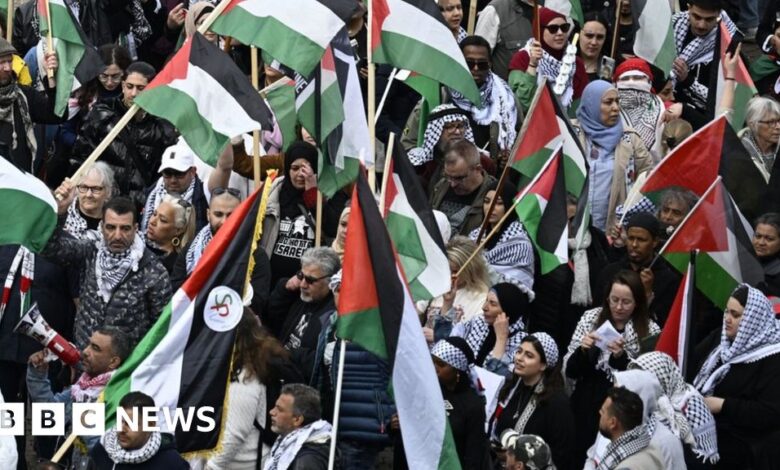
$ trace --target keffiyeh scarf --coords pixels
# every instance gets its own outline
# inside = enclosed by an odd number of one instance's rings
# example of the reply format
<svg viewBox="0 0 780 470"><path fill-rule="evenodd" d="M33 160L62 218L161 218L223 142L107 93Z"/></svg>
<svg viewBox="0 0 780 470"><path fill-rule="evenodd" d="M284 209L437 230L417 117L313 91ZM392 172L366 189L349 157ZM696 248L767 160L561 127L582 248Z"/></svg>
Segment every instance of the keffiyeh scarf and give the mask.
<svg viewBox="0 0 780 470"><path fill-rule="evenodd" d="M685 443L689 445L696 456L707 462L715 463L719 460L715 420L700 393L693 387L685 382L679 369L670 356L661 352L651 352L642 355L632 361L628 368L638 368L653 373L661 385L664 394L658 401L658 409L656 413L660 421L667 425L673 433Z"/></svg>
<svg viewBox="0 0 780 470"><path fill-rule="evenodd" d="M198 233L193 240L186 254L186 263L187 275L191 274L196 266L206 247L213 237L210 224L206 224Z"/></svg>
<svg viewBox="0 0 780 470"><path fill-rule="evenodd" d="M459 27L458 35L457 36L456 40L458 44L460 44L462 40L466 38L468 35L466 31L463 27Z"/></svg>
<svg viewBox="0 0 780 470"><path fill-rule="evenodd" d="M537 82L539 86L545 78L554 83L556 87L555 93L559 96L562 106L567 107L572 103L574 94L573 83L576 65L576 58L570 63L568 57L570 56L568 46L567 51L562 60L558 60L543 49L543 55L537 66ZM530 58L530 52L534 39L530 38L523 49L527 52Z"/></svg>
<svg viewBox="0 0 780 470"><path fill-rule="evenodd" d="M570 300L573 305L584 306L592 305L592 292L590 284L589 263L587 254L587 250L592 242L592 237L589 230L584 232L581 243L578 244L578 238L568 238L568 247L572 254L572 260L574 275L574 280Z"/></svg>
<svg viewBox="0 0 780 470"><path fill-rule="evenodd" d="M20 134L24 135L31 155L35 155L37 147L37 141L35 137L27 99L15 80L10 83L0 87L0 122L4 122L10 125L12 129L12 144L9 151L14 151L17 147L18 137ZM24 129L17 129L14 117L14 107L18 107ZM31 171L33 168L25 168L26 171Z"/></svg>
<svg viewBox="0 0 780 470"><path fill-rule="evenodd" d="M140 229L141 233L145 233L152 215L162 201L164 196L169 194L164 187L163 180L161 176L155 185L148 195L142 216L141 225ZM191 203L193 196L196 182L199 181L197 177L194 177L185 192L178 197Z"/></svg>
<svg viewBox="0 0 780 470"><path fill-rule="evenodd" d="M101 238L100 232L96 230L92 230L88 228L87 220L82 215L78 208L78 198L74 198L67 210L66 220L64 226L64 230L78 239L86 240L97 241Z"/></svg>
<svg viewBox="0 0 780 470"><path fill-rule="evenodd" d="M126 450L121 447L118 441L117 432L115 428L111 428L101 437L100 441L107 453L110 459L116 464L139 464L147 461L157 454L161 445L161 434L157 430L151 433L148 440L142 447L132 450Z"/></svg>
<svg viewBox="0 0 780 470"><path fill-rule="evenodd" d="M464 323L464 333L463 337L477 357L488 337L492 331L492 327L485 321L484 315L480 315ZM509 336L507 340L506 351L510 356L514 354L517 349L526 335L524 332L525 328L522 318L518 318L514 323L510 324L509 329ZM479 367L483 364L477 364Z"/></svg>
<svg viewBox="0 0 780 470"><path fill-rule="evenodd" d="M648 447L651 440L651 436L646 425L642 424L624 433L617 439L608 445L604 456L596 470L613 470L624 460Z"/></svg>
<svg viewBox="0 0 780 470"><path fill-rule="evenodd" d="M283 436L279 436L275 442L272 448L267 461L263 470L287 470L304 444L310 442L324 443L329 440L331 431L331 426L327 421L319 420L297 429Z"/></svg>
<svg viewBox="0 0 780 470"><path fill-rule="evenodd" d="M501 150L507 150L513 146L516 135L515 127L517 120L517 110L513 94L508 84L494 73L490 72L480 89L480 95L482 102L480 106L476 106L456 90L450 89L451 98L454 104L470 113L473 120L480 125L489 125L496 121L499 125L498 145Z"/></svg>
<svg viewBox="0 0 780 470"><path fill-rule="evenodd" d="M72 400L77 403L88 403L96 401L100 393L101 393L112 376L114 371L110 371L90 378L85 372L79 378L76 383L71 386L70 393Z"/></svg>
<svg viewBox="0 0 780 470"><path fill-rule="evenodd" d="M121 253L114 253L109 250L104 238L100 239L96 259L95 273L97 278L98 291L104 302L108 302L113 291L132 269L133 273L138 270L140 260L143 256L145 249L145 245L140 235L136 233L135 238L130 248Z"/></svg>
<svg viewBox="0 0 780 470"><path fill-rule="evenodd" d="M534 386L530 399L522 411L518 408L512 418L515 420L514 430L521 434L524 434L525 427L535 411L538 403L538 397L545 391L544 378ZM522 379L518 379L517 382L505 399L498 405L497 413L507 412L506 407L515 394L522 383Z"/></svg>
<svg viewBox="0 0 780 470"><path fill-rule="evenodd" d="M695 37L685 45L685 41L690 31L690 21L688 12L679 12L674 15L672 20L673 24L676 45L679 53L678 56L683 59L690 68L696 65L710 62L713 58L713 53L715 48L716 36L720 31L720 24L716 25L705 37ZM725 10L721 10L721 20L726 26L731 36L735 34L737 30L736 26L730 19ZM672 79L676 81L676 77L673 70L670 75Z"/></svg>
<svg viewBox="0 0 780 470"><path fill-rule="evenodd" d="M659 130L662 126L660 120L665 110L663 103L658 97L648 91L625 88L618 86L619 92L618 94L621 113L629 126L631 126L638 134L648 150L652 150L655 145Z"/></svg>
<svg viewBox="0 0 780 470"><path fill-rule="evenodd" d="M424 140L421 147L417 147L410 150L408 154L409 159L413 166L420 166L434 159L434 151L441 138L445 125L454 122L463 122L465 126L464 138L474 144L474 136L467 116L464 111L451 104L444 104L434 108L429 115L431 117L438 116L428 121L424 135Z"/></svg>
<svg viewBox="0 0 780 470"><path fill-rule="evenodd" d="M775 318L772 306L767 298L761 291L748 286L748 297L736 336L732 342L726 337L725 322L722 331L720 345L714 349L704 363L693 384L705 397L712 394L715 388L726 375L733 364L752 363L769 356L780 353L780 327Z"/></svg>

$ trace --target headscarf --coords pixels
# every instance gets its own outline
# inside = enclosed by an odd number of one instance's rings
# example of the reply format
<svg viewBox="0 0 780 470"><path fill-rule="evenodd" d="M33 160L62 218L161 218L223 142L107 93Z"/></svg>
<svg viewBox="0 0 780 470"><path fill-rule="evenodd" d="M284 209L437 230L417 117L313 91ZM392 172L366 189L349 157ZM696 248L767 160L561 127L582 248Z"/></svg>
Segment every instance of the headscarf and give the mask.
<svg viewBox="0 0 780 470"><path fill-rule="evenodd" d="M576 113L578 119L581 127L588 139L601 150L602 154L609 155L613 154L623 134L623 124L619 118L616 124L610 127L605 126L601 120L601 100L604 94L611 90L616 90L612 84L603 80L594 80L586 86L581 99L580 106Z"/></svg>
<svg viewBox="0 0 780 470"><path fill-rule="evenodd" d="M192 36L197 30L196 24L201 17L208 14L214 10L214 5L207 1L200 1L190 6L190 7L185 18L185 33L187 37Z"/></svg>
<svg viewBox="0 0 780 470"><path fill-rule="evenodd" d="M658 400L662 394L662 389L660 384L654 375L650 372L642 370L629 370L625 371L619 371L614 374L615 382L616 386L621 386L637 394L643 402L643 424L647 425L648 429L648 433L652 436L658 423L658 418L655 413L658 406Z"/></svg>
<svg viewBox="0 0 780 470"><path fill-rule="evenodd" d="M313 172L317 174L318 164L318 150L312 145L303 141L294 141L288 148L284 155L284 177L280 191L280 206L287 207L293 204L303 203L303 190L296 189L293 185L290 176L291 167L295 160L304 159L310 164Z"/></svg>
<svg viewBox="0 0 780 470"><path fill-rule="evenodd" d="M545 362L548 368L552 368L557 365L559 357L559 351L556 342L549 334L542 332L537 332L525 338L535 338L541 344L545 358Z"/></svg>
<svg viewBox="0 0 780 470"><path fill-rule="evenodd" d="M498 124L499 130L497 141L500 150L509 150L514 143L517 134L515 128L517 121L517 107L513 93L507 82L494 73L489 72L484 83L479 87L481 103L475 105L458 91L451 88L449 90L452 102L460 108L466 110L477 124L484 126L489 125L494 122Z"/></svg>
<svg viewBox="0 0 780 470"><path fill-rule="evenodd" d="M463 122L465 126L464 138L474 144L474 138L467 113L463 109L459 108L452 104L447 103L435 107L429 114L423 141L422 146L411 149L408 153L409 159L413 166L420 166L434 159L434 151L441 138L445 124L453 122Z"/></svg>
<svg viewBox="0 0 780 470"><path fill-rule="evenodd" d="M559 18L567 20L565 15L546 7L540 7L538 17L540 24L538 30L542 30L553 20ZM551 56L560 61L564 55L564 50L556 50L552 48L543 40L540 40L541 44L544 51ZM534 29L537 30L536 23L534 20Z"/></svg>
<svg viewBox="0 0 780 470"><path fill-rule="evenodd" d="M510 213L503 222L502 226L499 230L485 245L486 251L491 250L496 246L500 238L512 223L518 219L517 212L511 208L514 198L517 194L516 187L506 179L499 191L497 188L498 183L497 181L489 184L488 191L496 191L494 197L501 197L505 211L510 211ZM485 218L489 215L485 214Z"/></svg>
<svg viewBox="0 0 780 470"><path fill-rule="evenodd" d="M667 425L674 434L687 444L698 458L714 463L719 460L715 419L705 402L701 394L692 386L686 383L679 369L670 356L662 352L651 352L642 355L633 360L629 365L629 369L638 368L653 373L660 384L664 395L658 400L658 419Z"/></svg>
<svg viewBox="0 0 780 470"><path fill-rule="evenodd" d="M748 291L748 296L742 317L739 324L737 333L733 341L726 337L725 321L722 330L720 345L714 349L704 363L693 384L703 395L709 396L734 364L752 363L772 355L780 353L780 327L775 318L771 303L762 292L746 284L742 284Z"/></svg>

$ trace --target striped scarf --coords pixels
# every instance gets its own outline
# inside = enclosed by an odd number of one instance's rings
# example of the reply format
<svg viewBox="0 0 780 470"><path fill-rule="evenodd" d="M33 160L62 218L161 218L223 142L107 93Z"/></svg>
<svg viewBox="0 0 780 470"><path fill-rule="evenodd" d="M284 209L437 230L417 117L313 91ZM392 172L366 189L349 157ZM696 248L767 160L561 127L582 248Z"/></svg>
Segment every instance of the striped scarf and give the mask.
<svg viewBox="0 0 780 470"><path fill-rule="evenodd" d="M30 303L30 296L28 296L34 277L34 254L24 247L20 246L13 260L10 268L7 274L3 288L2 297L0 301L0 321L1 321L10 298L13 285L20 265L22 277L19 287L20 297L20 313L19 318L21 318L29 307Z"/></svg>
<svg viewBox="0 0 780 470"><path fill-rule="evenodd" d="M186 263L187 275L190 275L194 270L206 247L213 237L213 235L210 224L203 227L193 240L186 254Z"/></svg>
<svg viewBox="0 0 780 470"><path fill-rule="evenodd" d="M273 446L265 466L263 470L287 470L305 443L311 442L324 443L329 441L331 430L331 426L327 421L319 420L310 424L294 430L286 435L278 437Z"/></svg>
<svg viewBox="0 0 780 470"><path fill-rule="evenodd" d="M478 106L474 105L458 91L450 89L450 94L453 104L471 114L473 121L482 126L498 123L499 131L497 142L500 150L509 150L514 143L516 136L517 109L513 93L508 84L495 73L490 72L480 88L480 95L482 103Z"/></svg>
<svg viewBox="0 0 780 470"><path fill-rule="evenodd" d="M650 445L651 437L646 425L642 424L624 433L617 439L608 445L604 457L601 461L596 470L613 470L623 461L629 457L645 449Z"/></svg>
<svg viewBox="0 0 780 470"><path fill-rule="evenodd" d="M168 193L164 186L162 176L157 182L147 197L142 216L141 225L140 229L141 233L145 233L152 215L162 201L163 197ZM183 194L180 195L180 198L192 203L195 185L198 180L198 177L193 177L193 179L188 187Z"/></svg>
<svg viewBox="0 0 780 470"><path fill-rule="evenodd" d="M74 236L75 238L80 239L96 241L101 238L100 232L96 230L92 230L88 228L87 220L82 215L77 206L78 198L75 198L68 208L64 227L64 231Z"/></svg>
<svg viewBox="0 0 780 470"><path fill-rule="evenodd" d="M690 30L690 20L688 11L675 14L672 21L674 30L675 41L677 48L679 57L683 59L690 68L696 65L710 63L713 59L713 54L715 49L716 35L720 33L720 24L716 25L705 37L694 37L686 45L685 41L689 34ZM729 32L733 36L737 30L736 26L729 17L726 12L722 10L720 14L722 23L724 22ZM672 70L670 77L676 82L676 76L674 71Z"/></svg>
<svg viewBox="0 0 780 470"><path fill-rule="evenodd" d="M131 247L121 253L114 253L109 250L104 238L99 243L96 259L95 272L97 279L98 291L102 299L107 303L110 299L113 291L127 275L131 270L134 272L138 270L140 260L143 256L145 249L145 245L141 236L137 232Z"/></svg>

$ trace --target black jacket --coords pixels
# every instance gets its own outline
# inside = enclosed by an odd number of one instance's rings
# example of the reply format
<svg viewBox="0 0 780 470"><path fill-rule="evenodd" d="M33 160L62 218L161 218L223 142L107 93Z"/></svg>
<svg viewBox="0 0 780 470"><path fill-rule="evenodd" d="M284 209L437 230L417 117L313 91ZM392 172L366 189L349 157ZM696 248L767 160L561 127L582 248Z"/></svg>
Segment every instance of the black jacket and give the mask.
<svg viewBox="0 0 780 470"><path fill-rule="evenodd" d="M780 256L776 256L767 260L760 260L764 271L764 281L756 286L769 296L775 296L780 297Z"/></svg>
<svg viewBox="0 0 780 470"><path fill-rule="evenodd" d="M115 177L120 193L129 195L139 207L143 207L145 189L154 183L159 177L158 172L161 162L162 154L166 148L176 143L176 135L173 126L165 120L147 114L140 120L133 119L101 155L101 160L110 165L115 173ZM128 108L123 104L122 96L95 104L83 123L81 134L74 145L71 161L74 170L83 162L124 115Z"/></svg>
<svg viewBox="0 0 780 470"><path fill-rule="evenodd" d="M9 160L21 169L30 172L34 171L33 164L33 156L27 142L21 114L17 104L15 104L13 113L14 125L4 122L0 122L0 156L10 156ZM32 124L58 124L64 121L54 114L55 96L55 90L47 88L45 92L38 91L30 87L19 86L26 98ZM16 128L16 148L13 148L14 130ZM39 141L38 146L44 145Z"/></svg>
<svg viewBox="0 0 780 470"><path fill-rule="evenodd" d="M288 468L290 470L324 470L328 468L328 462L330 442L323 443L305 443L301 448L293 461Z"/></svg>
<svg viewBox="0 0 780 470"><path fill-rule="evenodd" d="M162 441L159 449L157 453L147 461L136 464L116 464L109 456L101 443L97 443L90 453L92 461L90 468L96 470L187 470L190 468L188 463L180 456L175 447L171 434L162 434Z"/></svg>

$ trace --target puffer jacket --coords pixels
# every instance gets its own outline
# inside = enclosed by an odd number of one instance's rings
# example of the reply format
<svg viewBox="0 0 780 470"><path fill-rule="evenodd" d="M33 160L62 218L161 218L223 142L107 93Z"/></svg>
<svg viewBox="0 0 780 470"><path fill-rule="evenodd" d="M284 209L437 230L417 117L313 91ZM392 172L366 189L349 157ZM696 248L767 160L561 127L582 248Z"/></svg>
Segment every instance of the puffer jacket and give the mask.
<svg viewBox="0 0 780 470"><path fill-rule="evenodd" d="M138 271L131 271L114 290L108 302L104 302L99 293L95 267L98 248L94 242L76 239L62 229L63 217L41 255L63 266L72 266L79 269L81 282L80 291L80 304L77 310L74 325L74 339L77 347L82 350L88 343L90 336L98 327L109 325L122 328L130 337L132 342L137 343L150 328L172 296L170 280L167 272L156 255L147 249L139 263Z"/></svg>
<svg viewBox="0 0 780 470"><path fill-rule="evenodd" d="M100 160L110 165L114 171L117 184L120 193L129 195L139 208L144 206L144 190L156 182L163 152L168 147L176 143L176 135L174 127L168 122L148 114L140 120L133 119L102 154ZM82 126L81 133L74 144L71 159L72 170L75 171L124 115L128 108L124 104L121 96L106 101L97 103L88 114Z"/></svg>

